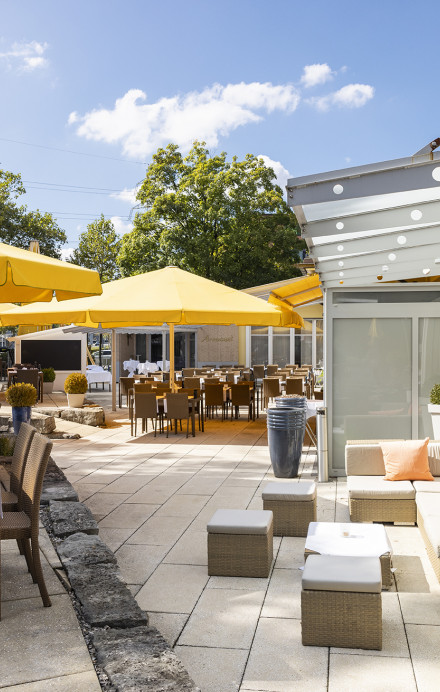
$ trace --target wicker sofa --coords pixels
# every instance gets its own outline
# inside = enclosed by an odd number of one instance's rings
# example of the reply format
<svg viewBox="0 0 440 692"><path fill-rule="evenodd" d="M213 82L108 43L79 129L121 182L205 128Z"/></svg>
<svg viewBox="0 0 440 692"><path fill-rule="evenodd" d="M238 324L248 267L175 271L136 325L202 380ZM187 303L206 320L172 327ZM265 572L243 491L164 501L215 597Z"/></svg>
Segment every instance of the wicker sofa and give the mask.
<svg viewBox="0 0 440 692"><path fill-rule="evenodd" d="M350 518L355 522L417 523L423 537L432 565L440 582L440 441L430 442L428 446L429 466L435 481L384 481L385 469L379 440L348 441L345 448L345 459L347 478Z"/></svg>

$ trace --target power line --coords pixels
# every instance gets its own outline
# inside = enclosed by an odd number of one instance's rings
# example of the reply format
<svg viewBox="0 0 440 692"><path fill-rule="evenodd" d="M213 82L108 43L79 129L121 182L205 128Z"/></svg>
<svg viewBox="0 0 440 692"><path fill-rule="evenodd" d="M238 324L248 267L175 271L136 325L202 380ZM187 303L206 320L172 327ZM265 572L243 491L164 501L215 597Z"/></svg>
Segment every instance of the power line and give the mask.
<svg viewBox="0 0 440 692"><path fill-rule="evenodd" d="M17 140L5 138L0 137L0 141L34 147L54 151L73 154L73 155L89 157L109 160L122 162L135 164L140 165L148 165L146 162L136 161L120 158L101 155L93 154L62 148L54 147L43 145Z"/></svg>
<svg viewBox="0 0 440 692"><path fill-rule="evenodd" d="M22 182L26 184L35 185L43 185L48 186L68 188L72 188L84 190L96 190L108 192L122 192L122 190L118 189L103 188L92 186L83 186L67 184L63 184L41 181L31 181L23 180Z"/></svg>
<svg viewBox="0 0 440 692"><path fill-rule="evenodd" d="M109 196L109 192L104 192L88 190L83 190L64 188L58 188L44 187L32 185L26 185L27 190L31 189L54 192L77 193L85 194L100 195ZM119 190L114 192L123 192Z"/></svg>

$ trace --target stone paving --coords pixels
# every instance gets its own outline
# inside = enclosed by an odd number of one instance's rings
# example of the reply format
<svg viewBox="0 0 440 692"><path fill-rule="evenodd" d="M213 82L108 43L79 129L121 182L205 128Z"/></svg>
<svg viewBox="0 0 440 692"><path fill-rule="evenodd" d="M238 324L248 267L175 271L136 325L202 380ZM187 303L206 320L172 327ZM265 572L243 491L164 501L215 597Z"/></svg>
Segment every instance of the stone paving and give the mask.
<svg viewBox="0 0 440 692"><path fill-rule="evenodd" d="M63 421L63 430L81 433L81 440L54 440L54 458L98 521L101 538L115 551L121 571L141 607L149 612L151 624L158 628L173 647L202 692L237 692L344 691L429 692L437 690L440 665L440 586L435 577L417 528L386 526L394 551L395 583L390 592L383 592L383 647L382 652L301 646L300 585L305 538L274 538L275 559L270 579L221 578L207 576L206 523L217 508L262 508L261 487L272 478L265 428L265 418L248 423L245 416L234 422L208 421L204 432L186 440L185 434L131 437L126 408L109 415L109 393L94 393L88 397L105 406L108 428L92 428ZM318 519L322 521L348 521L345 479L334 479L318 486ZM316 466L313 450L305 451L301 466L301 478L315 477ZM44 614L52 609L39 609L39 616Z"/></svg>

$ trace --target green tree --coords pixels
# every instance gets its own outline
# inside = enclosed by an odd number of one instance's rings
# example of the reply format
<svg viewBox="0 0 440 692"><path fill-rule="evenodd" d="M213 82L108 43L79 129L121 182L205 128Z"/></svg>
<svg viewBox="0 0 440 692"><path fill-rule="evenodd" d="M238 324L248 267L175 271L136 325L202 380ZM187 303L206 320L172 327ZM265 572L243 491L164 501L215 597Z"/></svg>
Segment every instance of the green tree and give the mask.
<svg viewBox="0 0 440 692"><path fill-rule="evenodd" d="M65 232L59 227L50 213L43 213L38 210L34 211L28 211L26 206L17 204L18 198L26 192L20 175L8 171L0 170L0 241L15 246L28 249L31 240L39 240L41 254L57 258L61 257L61 248L67 239Z"/></svg>
<svg viewBox="0 0 440 692"><path fill-rule="evenodd" d="M226 159L226 153L211 156L203 143L195 142L188 155L184 158L176 145L171 144L155 153L137 196L143 208L135 216L133 231L123 237L119 263L124 275L139 273L172 264L219 282L238 288L281 280L301 273L294 265L299 261L298 251L305 246L298 236L298 226L295 216L284 201L281 189L274 183L275 175L273 170L265 165L263 160L249 154L241 162L235 156L230 163Z"/></svg>
<svg viewBox="0 0 440 692"><path fill-rule="evenodd" d="M87 225L87 230L80 235L78 248L75 249L70 259L71 262L87 268L96 270L99 274L101 281L106 282L116 279L120 277L120 272L117 263L117 258L121 246L121 242L115 230L113 223L101 214L101 218Z"/></svg>

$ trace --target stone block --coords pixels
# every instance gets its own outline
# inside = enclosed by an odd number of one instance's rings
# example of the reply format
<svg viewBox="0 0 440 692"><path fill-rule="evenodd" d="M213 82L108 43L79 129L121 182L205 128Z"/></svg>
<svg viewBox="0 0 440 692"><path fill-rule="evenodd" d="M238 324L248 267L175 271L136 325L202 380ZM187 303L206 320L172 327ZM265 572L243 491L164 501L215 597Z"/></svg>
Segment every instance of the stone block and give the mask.
<svg viewBox="0 0 440 692"><path fill-rule="evenodd" d="M49 504L52 527L55 536L62 538L75 533L80 532L91 534L98 534L98 525L89 509L81 503L76 502L51 500Z"/></svg>
<svg viewBox="0 0 440 692"><path fill-rule="evenodd" d="M61 410L60 419L71 421L81 424L93 426L105 425L105 419L104 408L97 406L92 407L76 408L66 408Z"/></svg>
<svg viewBox="0 0 440 692"><path fill-rule="evenodd" d="M65 566L71 586L80 602L83 610L84 618L93 627L104 627L129 628L148 624L148 615L139 606L125 583L119 575L117 566L107 563L102 563L86 565L72 561Z"/></svg>
<svg viewBox="0 0 440 692"><path fill-rule="evenodd" d="M44 480L40 501L40 505L48 505L51 500L70 502L78 502L78 495L77 493L69 481L58 481Z"/></svg>
<svg viewBox="0 0 440 692"><path fill-rule="evenodd" d="M99 629L92 632L93 642L97 652L98 661L103 667L115 689L124 692L139 690L146 692L201 692L191 679L174 652L155 628L146 626L132 628L125 630L108 629L104 630Z"/></svg>
<svg viewBox="0 0 440 692"><path fill-rule="evenodd" d="M97 535L90 535L83 533L76 533L66 538L58 547L58 554L65 568L74 563L85 565L99 564L102 563L116 564L116 559L113 553Z"/></svg>
<svg viewBox="0 0 440 692"><path fill-rule="evenodd" d="M44 415L52 416L59 419L62 409L58 407L38 407L38 412Z"/></svg>
<svg viewBox="0 0 440 692"><path fill-rule="evenodd" d="M44 415L39 412L33 411L31 415L30 423L39 433L44 434L49 434L54 431L56 426L55 419L53 415Z"/></svg>

